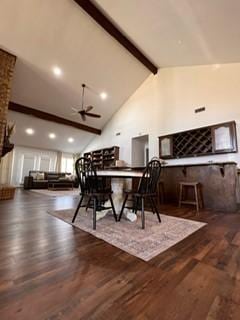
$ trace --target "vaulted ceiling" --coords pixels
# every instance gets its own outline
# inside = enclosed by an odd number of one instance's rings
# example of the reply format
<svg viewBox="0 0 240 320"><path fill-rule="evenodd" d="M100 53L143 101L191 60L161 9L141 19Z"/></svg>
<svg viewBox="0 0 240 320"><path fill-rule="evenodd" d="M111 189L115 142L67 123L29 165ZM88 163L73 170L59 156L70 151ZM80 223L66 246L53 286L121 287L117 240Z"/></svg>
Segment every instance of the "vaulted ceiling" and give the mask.
<svg viewBox="0 0 240 320"><path fill-rule="evenodd" d="M48 112L75 121L81 122L80 117L71 115L71 107L80 106L81 94L81 84L85 83L93 89L86 93L86 104L94 105L94 112L102 114L102 119L88 119L86 125L102 128L114 113L137 88L150 73L147 69L88 16L73 0L25 0L21 1L11 0L0 0L0 47L14 53L18 58L15 72L11 97L12 101ZM94 136L79 130L76 136L79 145L69 146L66 140L65 132L69 134L69 129L64 127L59 138L60 143L57 147L66 150L78 151L83 149ZM24 134L26 122L34 128L36 120L25 116L28 120L23 123L15 112L9 112L9 118L15 120L17 124L17 133L14 138L16 144L32 145L33 137L29 137ZM36 131L34 144L56 149L56 141L46 141L45 137ZM54 123L46 122L43 127L44 131L51 132L56 130ZM59 65L63 73L61 77L57 78L53 75L52 68ZM104 91L108 93L108 98L104 101L100 99L99 94Z"/></svg>
<svg viewBox="0 0 240 320"><path fill-rule="evenodd" d="M94 105L94 111L102 115L101 119L88 119L86 124L101 129L112 116L148 76L150 72L124 48L104 30L72 0L0 0L0 47L15 54L18 58L14 78L11 100L18 103L42 110L75 121L82 122L79 117L71 115L71 107L80 105L82 82L86 83L93 89L87 92L86 103ZM94 2L146 56L159 67L236 62L240 62L240 33L239 22L240 2L236 0L180 0L94 0ZM32 145L72 152L82 150L94 136L93 134L63 126L56 125L52 123L9 112L9 118L17 122L17 133L14 138L16 144ZM26 136L24 129L30 125L37 128L34 137ZM51 70L55 66L61 67L63 74L57 79ZM57 137L53 142L47 138L47 132L56 132ZM99 93L104 91L108 93L108 99L100 100ZM75 143L70 145L66 140L70 135L75 137Z"/></svg>
<svg viewBox="0 0 240 320"><path fill-rule="evenodd" d="M152 61L160 67L212 64L216 64L234 62L240 62L240 28L239 24L240 0L128 0L94 0L105 12L135 43L143 52L150 57Z"/></svg>

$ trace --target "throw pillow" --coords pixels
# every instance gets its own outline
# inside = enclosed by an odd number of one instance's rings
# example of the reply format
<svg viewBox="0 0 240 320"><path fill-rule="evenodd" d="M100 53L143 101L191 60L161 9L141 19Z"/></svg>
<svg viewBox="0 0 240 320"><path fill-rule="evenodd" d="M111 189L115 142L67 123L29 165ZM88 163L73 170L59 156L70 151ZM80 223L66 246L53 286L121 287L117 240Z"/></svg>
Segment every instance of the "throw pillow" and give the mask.
<svg viewBox="0 0 240 320"><path fill-rule="evenodd" d="M74 180L74 175L70 174L65 174L65 179L68 180Z"/></svg>
<svg viewBox="0 0 240 320"><path fill-rule="evenodd" d="M30 172L30 176L33 177L34 181L35 180L38 173L36 172Z"/></svg>
<svg viewBox="0 0 240 320"><path fill-rule="evenodd" d="M43 173L39 172L36 174L36 180L44 180L44 173L42 172Z"/></svg>

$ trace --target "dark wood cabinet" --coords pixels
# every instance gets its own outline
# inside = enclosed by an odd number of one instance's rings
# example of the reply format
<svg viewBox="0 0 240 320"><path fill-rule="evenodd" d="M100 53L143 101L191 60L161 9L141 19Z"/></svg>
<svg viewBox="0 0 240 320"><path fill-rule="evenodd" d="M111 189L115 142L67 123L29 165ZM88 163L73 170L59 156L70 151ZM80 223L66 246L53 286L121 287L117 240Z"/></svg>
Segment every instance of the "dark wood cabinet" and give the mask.
<svg viewBox="0 0 240 320"><path fill-rule="evenodd" d="M168 159L200 156L234 152L237 152L237 145L236 124L233 120L232 122L223 123L215 125L177 133L171 135L163 136L159 137L159 154L160 158L164 159Z"/></svg>
<svg viewBox="0 0 240 320"><path fill-rule="evenodd" d="M97 169L104 169L111 168L115 166L116 160L119 160L119 147L117 146L111 146L113 147L105 148L93 151L86 153L84 153L84 157L88 158L92 160L94 164Z"/></svg>

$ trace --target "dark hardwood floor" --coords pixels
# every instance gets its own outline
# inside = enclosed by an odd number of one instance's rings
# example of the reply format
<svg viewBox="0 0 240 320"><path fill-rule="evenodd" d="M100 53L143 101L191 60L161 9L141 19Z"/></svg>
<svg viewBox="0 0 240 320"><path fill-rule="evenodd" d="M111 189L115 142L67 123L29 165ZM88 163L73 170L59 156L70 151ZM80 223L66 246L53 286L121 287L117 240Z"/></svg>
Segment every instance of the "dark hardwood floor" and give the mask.
<svg viewBox="0 0 240 320"><path fill-rule="evenodd" d="M70 197L52 198L35 193L18 190L14 201L0 201L0 320L34 320L83 319L126 320L130 319L183 320L215 320L240 319L240 214L227 214L204 211L197 218L194 210L167 206L161 208L161 212L169 214L208 222L208 225L161 255L146 263L48 214L48 209L61 209L75 207L77 201Z"/></svg>

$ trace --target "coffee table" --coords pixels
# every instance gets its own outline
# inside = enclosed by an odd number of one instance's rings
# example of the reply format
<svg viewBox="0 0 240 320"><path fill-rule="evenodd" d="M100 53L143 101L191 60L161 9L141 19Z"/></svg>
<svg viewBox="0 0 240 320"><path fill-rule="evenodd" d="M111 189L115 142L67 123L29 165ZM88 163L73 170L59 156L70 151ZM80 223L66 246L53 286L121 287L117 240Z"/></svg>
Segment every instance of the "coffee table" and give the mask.
<svg viewBox="0 0 240 320"><path fill-rule="evenodd" d="M52 181L48 181L48 190L61 190L72 189L73 191L74 185L74 181L64 181L54 180Z"/></svg>

